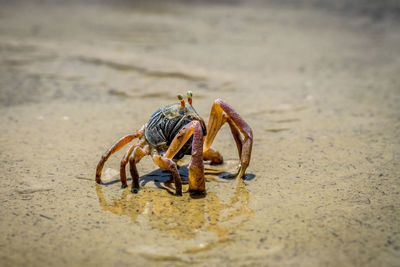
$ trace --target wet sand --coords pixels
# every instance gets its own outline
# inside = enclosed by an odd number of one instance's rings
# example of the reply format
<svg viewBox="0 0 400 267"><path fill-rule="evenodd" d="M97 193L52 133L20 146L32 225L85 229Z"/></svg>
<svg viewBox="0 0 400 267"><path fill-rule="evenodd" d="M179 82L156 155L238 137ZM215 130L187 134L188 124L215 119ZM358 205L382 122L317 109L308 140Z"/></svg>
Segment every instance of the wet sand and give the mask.
<svg viewBox="0 0 400 267"><path fill-rule="evenodd" d="M36 266L197 265L362 266L397 266L400 261L400 207L399 203L400 169L400 30L396 14L373 16L369 13L339 12L310 5L247 4L235 3L148 4L60 3L43 2L34 4L18 2L3 4L0 10L0 192L0 265L5 266ZM119 162L125 151L119 152L108 161L104 169L106 185L95 185L94 178L97 162L109 146L120 137L140 128L157 108L176 102L177 93L185 93L188 88L194 91L194 107L207 120L215 98L222 98L231 104L253 128L254 140L252 159L244 180L231 179L239 164L236 147L227 125L222 128L213 145L224 155L225 163L221 166L206 165L207 195L203 198L191 198L187 192L181 197L174 196L164 182L169 179L168 173L160 171L148 157L138 164L142 188L138 195L120 187L118 179ZM187 158L180 169L183 178L187 178Z"/></svg>

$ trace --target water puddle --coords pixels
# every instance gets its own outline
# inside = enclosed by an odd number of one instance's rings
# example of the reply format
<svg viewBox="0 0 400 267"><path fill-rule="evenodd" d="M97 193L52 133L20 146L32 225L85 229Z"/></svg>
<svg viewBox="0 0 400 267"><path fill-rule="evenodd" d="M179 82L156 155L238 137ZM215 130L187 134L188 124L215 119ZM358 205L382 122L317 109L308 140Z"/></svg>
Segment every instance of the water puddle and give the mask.
<svg viewBox="0 0 400 267"><path fill-rule="evenodd" d="M158 243L158 249L153 248L146 250L146 246L132 249L127 253L134 253L146 258L158 261L189 261L189 255L212 249L218 244L225 243L237 238L236 231L249 221L254 212L249 206L250 197L243 179L229 179L225 177L237 162L228 161L222 166L205 165L207 181L207 194L202 196L192 196L187 192L188 185L183 186L184 195L180 197L173 195L173 191L165 183L169 178L169 173L158 170L141 177L141 191L137 194L132 194L129 188L124 189L119 197L107 197L110 188L115 188L115 184L109 187L96 184L96 192L102 209L118 215L130 216L132 222L140 225L141 229L148 227L156 236L165 235L170 240L179 240L179 247L163 247L162 242ZM187 178L187 168L184 166L179 169L183 179ZM156 187L149 186L150 183L155 183ZM224 188L212 188L219 185ZM219 181L224 184L214 182Z"/></svg>

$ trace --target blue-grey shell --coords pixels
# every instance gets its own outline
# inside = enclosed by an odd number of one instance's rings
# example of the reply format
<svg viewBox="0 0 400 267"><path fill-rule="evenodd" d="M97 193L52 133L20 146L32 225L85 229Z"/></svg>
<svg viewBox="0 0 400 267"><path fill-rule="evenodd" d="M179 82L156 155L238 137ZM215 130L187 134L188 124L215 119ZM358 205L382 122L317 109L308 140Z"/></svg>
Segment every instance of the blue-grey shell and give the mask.
<svg viewBox="0 0 400 267"><path fill-rule="evenodd" d="M169 146L174 138L183 127L191 121L190 116L188 116L186 112L178 110L176 105L171 105L158 110L152 115L145 128L145 137L149 144L157 149L161 153L167 151ZM192 140L192 136L181 149L174 157L175 160L178 160L184 157L184 155L191 155Z"/></svg>

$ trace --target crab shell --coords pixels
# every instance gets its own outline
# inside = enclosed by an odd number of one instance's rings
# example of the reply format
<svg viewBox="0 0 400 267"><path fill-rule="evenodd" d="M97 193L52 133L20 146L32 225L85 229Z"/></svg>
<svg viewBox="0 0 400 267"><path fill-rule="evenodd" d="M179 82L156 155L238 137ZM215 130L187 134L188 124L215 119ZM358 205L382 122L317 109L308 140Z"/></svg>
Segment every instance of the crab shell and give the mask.
<svg viewBox="0 0 400 267"><path fill-rule="evenodd" d="M204 137L207 133L205 122L191 105L182 108L180 104L172 104L156 111L145 126L145 138L148 143L163 155L167 150L174 138L184 126L194 120L200 121ZM173 159L178 160L182 158L186 155L190 155L193 141L193 137L191 137L174 157Z"/></svg>

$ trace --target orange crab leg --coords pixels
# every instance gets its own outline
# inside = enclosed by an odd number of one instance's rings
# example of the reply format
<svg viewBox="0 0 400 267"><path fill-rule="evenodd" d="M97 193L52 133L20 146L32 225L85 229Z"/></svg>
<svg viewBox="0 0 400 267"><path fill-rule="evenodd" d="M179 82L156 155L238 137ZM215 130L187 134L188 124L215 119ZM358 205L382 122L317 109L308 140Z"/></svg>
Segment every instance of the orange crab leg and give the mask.
<svg viewBox="0 0 400 267"><path fill-rule="evenodd" d="M220 129L224 123L228 121L228 117L224 113L216 114L216 113L212 111L212 115L210 115L209 124L208 122L207 131L206 142L211 140L211 142L207 150L205 149L204 148L203 155L205 161L206 161L210 160L212 163L217 164L222 164L223 162L223 158L221 154L216 150L210 147L213 140ZM217 117L221 115L221 118ZM206 143L204 143L205 147ZM207 132L210 131L212 132Z"/></svg>
<svg viewBox="0 0 400 267"><path fill-rule="evenodd" d="M190 165L189 166L189 192L198 192L202 193L206 191L205 184L204 170L203 153L203 133L202 128L200 123L195 125L193 136L192 150L191 155L192 156Z"/></svg>
<svg viewBox="0 0 400 267"><path fill-rule="evenodd" d="M200 123L197 121L191 121L191 122L184 126L178 133L173 140L169 146L169 147L164 156L165 157L171 159L176 155L183 146L189 139L193 134L195 128L195 124L196 125Z"/></svg>
<svg viewBox="0 0 400 267"><path fill-rule="evenodd" d="M128 163L130 155L131 155L134 150L143 145L143 143L139 143L130 146L127 151L120 163L120 177L122 185L122 188L126 188L127 186L126 169L126 164Z"/></svg>
<svg viewBox="0 0 400 267"><path fill-rule="evenodd" d="M189 192L204 192L205 190L204 168L203 161L203 134L201 125L201 121L194 120L189 123L182 128L171 143L164 157L169 159L173 159L176 154L189 139L193 134L192 153L191 152L192 158L189 168Z"/></svg>
<svg viewBox="0 0 400 267"><path fill-rule="evenodd" d="M139 191L139 175L137 170L136 165L143 157L149 154L149 149L147 145L143 150L140 146L138 146L134 148L133 153L129 160L130 164L130 171L132 178L132 185L131 192L136 193Z"/></svg>
<svg viewBox="0 0 400 267"><path fill-rule="evenodd" d="M240 169L238 173L238 177L243 177L246 170L249 164L252 150L253 136L252 129L230 105L221 99L216 99L211 110L209 121L207 127L207 135L204 144L204 156L205 160L209 159L213 162L218 163L215 161L222 160L222 158L219 153L211 148L211 145L218 131L225 122L228 122L237 145L241 163ZM241 140L240 133L241 133L245 139Z"/></svg>
<svg viewBox="0 0 400 267"><path fill-rule="evenodd" d="M156 154L155 153L152 157L154 162L162 169L171 171L175 185L177 195L182 195L182 182L176 164L170 159L161 156Z"/></svg>
<svg viewBox="0 0 400 267"><path fill-rule="evenodd" d="M111 155L118 151L128 143L137 138L143 137L142 136L144 131L145 130L141 129L135 132L136 133L129 134L121 138L112 146L108 149L106 153L103 154L97 166L96 173L96 181L97 183L101 183L101 175L103 167L105 163Z"/></svg>
<svg viewBox="0 0 400 267"><path fill-rule="evenodd" d="M238 151L239 157L241 157L242 150L242 146L243 144L241 138L240 132L239 131L231 119L228 119L227 121L229 125L230 129L236 143ZM225 113L224 116L226 116Z"/></svg>

